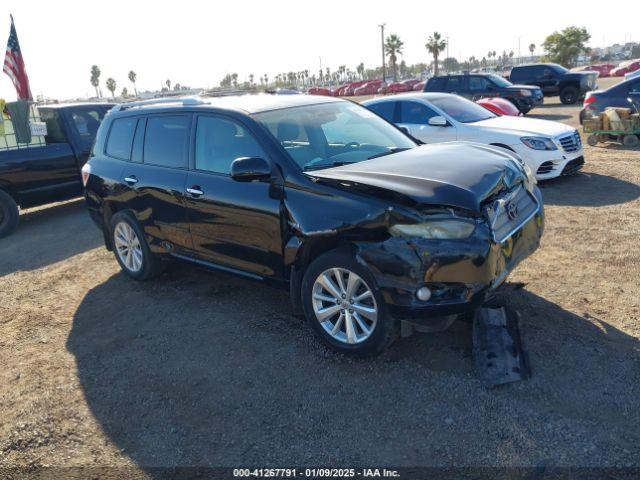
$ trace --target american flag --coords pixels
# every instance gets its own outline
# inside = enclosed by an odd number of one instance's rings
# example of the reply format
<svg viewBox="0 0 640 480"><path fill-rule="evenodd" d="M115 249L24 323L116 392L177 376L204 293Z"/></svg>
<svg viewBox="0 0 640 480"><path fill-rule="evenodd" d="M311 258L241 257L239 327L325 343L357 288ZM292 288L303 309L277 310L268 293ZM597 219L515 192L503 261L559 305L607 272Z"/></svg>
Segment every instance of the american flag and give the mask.
<svg viewBox="0 0 640 480"><path fill-rule="evenodd" d="M18 99L23 100L32 100L28 77L25 68L21 52L15 27L12 16L11 18L11 28L7 46L3 70L11 79L17 91Z"/></svg>

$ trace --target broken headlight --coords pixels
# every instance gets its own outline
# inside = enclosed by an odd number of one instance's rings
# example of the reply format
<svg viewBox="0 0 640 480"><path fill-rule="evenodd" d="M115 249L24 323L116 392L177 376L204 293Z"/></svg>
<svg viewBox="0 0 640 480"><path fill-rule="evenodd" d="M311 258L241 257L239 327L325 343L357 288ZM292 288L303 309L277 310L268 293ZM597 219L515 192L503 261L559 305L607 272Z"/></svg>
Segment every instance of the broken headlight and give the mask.
<svg viewBox="0 0 640 480"><path fill-rule="evenodd" d="M468 238L473 232L475 228L475 224L469 221L454 219L443 219L424 222L413 224L397 224L390 227L389 231L392 235L407 238L444 239L457 239Z"/></svg>

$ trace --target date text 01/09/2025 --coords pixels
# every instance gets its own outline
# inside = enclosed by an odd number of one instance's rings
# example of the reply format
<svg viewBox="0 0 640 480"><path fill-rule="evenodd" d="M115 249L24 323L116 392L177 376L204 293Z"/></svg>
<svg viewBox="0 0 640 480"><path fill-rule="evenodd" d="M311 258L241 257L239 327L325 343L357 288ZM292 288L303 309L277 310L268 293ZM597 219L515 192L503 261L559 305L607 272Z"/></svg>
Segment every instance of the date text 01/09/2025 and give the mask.
<svg viewBox="0 0 640 480"><path fill-rule="evenodd" d="M233 477L278 478L294 478L298 477L305 478L353 478L357 477L368 478L396 478L400 476L397 470L373 468L356 469L350 468L343 469L339 468L307 468L303 469L289 468L261 468L255 469L242 468L233 470Z"/></svg>

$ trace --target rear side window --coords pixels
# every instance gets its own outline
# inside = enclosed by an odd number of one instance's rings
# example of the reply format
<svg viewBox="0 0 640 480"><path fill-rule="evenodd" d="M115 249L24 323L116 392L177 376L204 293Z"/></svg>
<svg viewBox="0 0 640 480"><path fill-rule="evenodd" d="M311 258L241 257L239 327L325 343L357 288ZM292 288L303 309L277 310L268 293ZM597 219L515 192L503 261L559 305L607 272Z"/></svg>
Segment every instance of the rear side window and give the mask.
<svg viewBox="0 0 640 480"><path fill-rule="evenodd" d="M189 132L189 116L183 115L164 115L160 116L151 116L147 118L147 122L144 145L144 163L167 167L182 168L186 166Z"/></svg>
<svg viewBox="0 0 640 480"><path fill-rule="evenodd" d="M195 169L228 174L233 161L242 157L260 157L265 158L265 154L254 138L245 128L233 121L216 117L203 116L198 117L196 130Z"/></svg>
<svg viewBox="0 0 640 480"><path fill-rule="evenodd" d="M447 81L447 77L434 77L429 80L427 84L426 91L436 91L443 92L445 89Z"/></svg>
<svg viewBox="0 0 640 480"><path fill-rule="evenodd" d="M370 104L367 108L379 115L385 119L390 122L394 122L394 118L395 114L394 114L396 107L396 102L389 101L387 102L382 102L371 105Z"/></svg>
<svg viewBox="0 0 640 480"><path fill-rule="evenodd" d="M465 90L465 81L464 77L457 76L449 77L447 85L446 91L453 93Z"/></svg>
<svg viewBox="0 0 640 480"><path fill-rule="evenodd" d="M413 124L427 124L430 118L438 115L436 112L427 106L421 103L409 101L400 102L401 106L401 119L400 123Z"/></svg>
<svg viewBox="0 0 640 480"><path fill-rule="evenodd" d="M512 82L516 82L524 78L533 76L533 72L531 67L517 67L512 69L510 75L510 79Z"/></svg>
<svg viewBox="0 0 640 480"><path fill-rule="evenodd" d="M137 122L137 118L121 118L113 120L107 141L105 151L108 156L124 160L130 160L132 144Z"/></svg>
<svg viewBox="0 0 640 480"><path fill-rule="evenodd" d="M56 111L41 109L40 114L41 120L45 122L47 126L47 134L45 138L46 143L67 143L66 137L60 123L60 118Z"/></svg>

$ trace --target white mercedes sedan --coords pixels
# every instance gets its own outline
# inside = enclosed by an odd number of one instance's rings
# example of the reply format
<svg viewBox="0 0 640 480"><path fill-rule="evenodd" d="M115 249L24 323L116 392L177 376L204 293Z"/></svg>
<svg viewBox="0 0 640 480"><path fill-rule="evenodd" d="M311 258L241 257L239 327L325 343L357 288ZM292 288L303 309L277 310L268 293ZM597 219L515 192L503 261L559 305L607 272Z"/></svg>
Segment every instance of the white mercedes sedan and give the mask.
<svg viewBox="0 0 640 480"><path fill-rule="evenodd" d="M468 141L498 146L512 151L518 154L540 181L574 173L581 169L584 163L583 150L580 135L576 129L559 122L525 117L499 116L471 101L457 95L442 93L417 93L381 97L361 103L375 113L403 129L413 137L427 144L454 141Z"/></svg>

